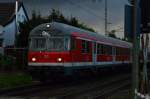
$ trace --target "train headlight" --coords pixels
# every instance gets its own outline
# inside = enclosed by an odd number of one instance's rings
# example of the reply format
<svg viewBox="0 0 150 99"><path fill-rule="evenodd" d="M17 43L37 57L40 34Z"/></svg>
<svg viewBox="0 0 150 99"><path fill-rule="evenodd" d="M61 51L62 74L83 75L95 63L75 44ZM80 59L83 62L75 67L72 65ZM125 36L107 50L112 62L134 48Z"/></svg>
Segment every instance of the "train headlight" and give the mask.
<svg viewBox="0 0 150 99"><path fill-rule="evenodd" d="M48 24L45 26L49 28L51 26Z"/></svg>
<svg viewBox="0 0 150 99"><path fill-rule="evenodd" d="M36 58L33 57L32 60L34 63L36 60Z"/></svg>
<svg viewBox="0 0 150 99"><path fill-rule="evenodd" d="M60 58L56 59L60 62L62 61L62 58Z"/></svg>

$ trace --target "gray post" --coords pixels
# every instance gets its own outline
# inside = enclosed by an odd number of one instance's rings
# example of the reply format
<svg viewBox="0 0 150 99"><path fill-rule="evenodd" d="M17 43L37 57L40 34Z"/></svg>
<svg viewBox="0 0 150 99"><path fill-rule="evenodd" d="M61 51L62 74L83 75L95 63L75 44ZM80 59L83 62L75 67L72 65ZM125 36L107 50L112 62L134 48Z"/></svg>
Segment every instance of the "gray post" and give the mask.
<svg viewBox="0 0 150 99"><path fill-rule="evenodd" d="M144 34L143 33L143 37L145 35L145 40L146 38L145 43L143 46L144 46L143 53L144 58L143 63L143 74L142 79L143 77L142 81L143 79L142 83L143 81L143 87L142 85L143 89L142 87L143 90L141 90L145 93L143 94L148 94L148 80L147 67L148 59L147 61L148 55L148 48L149 42L149 38L148 34Z"/></svg>
<svg viewBox="0 0 150 99"><path fill-rule="evenodd" d="M138 0L134 0L133 5L133 33L134 33L133 37L134 35L133 40L133 58L132 63L133 61L132 72L132 86L133 98L131 99L137 99L137 94L136 96L135 91L138 91L139 90L138 86L139 88L139 57L140 43L140 37L139 33L140 34L138 30L138 23L137 19L138 15L137 17L138 13L138 8L137 10L138 4Z"/></svg>

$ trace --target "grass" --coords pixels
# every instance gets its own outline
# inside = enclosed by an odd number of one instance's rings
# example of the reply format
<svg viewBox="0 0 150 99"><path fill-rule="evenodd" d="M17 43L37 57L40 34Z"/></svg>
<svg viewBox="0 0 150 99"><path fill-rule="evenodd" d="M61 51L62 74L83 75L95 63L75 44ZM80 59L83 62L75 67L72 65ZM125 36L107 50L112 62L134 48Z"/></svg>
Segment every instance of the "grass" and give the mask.
<svg viewBox="0 0 150 99"><path fill-rule="evenodd" d="M23 85L27 85L32 83L32 79L31 76L30 76L26 74L20 73L16 73L18 74L0 74L0 89L11 88Z"/></svg>

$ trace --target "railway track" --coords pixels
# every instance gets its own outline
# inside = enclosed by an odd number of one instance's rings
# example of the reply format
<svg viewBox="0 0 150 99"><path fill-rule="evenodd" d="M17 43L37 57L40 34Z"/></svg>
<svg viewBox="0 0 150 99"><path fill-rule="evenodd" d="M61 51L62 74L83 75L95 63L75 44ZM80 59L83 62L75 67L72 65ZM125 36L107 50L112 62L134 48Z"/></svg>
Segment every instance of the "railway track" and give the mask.
<svg viewBox="0 0 150 99"><path fill-rule="evenodd" d="M28 97L56 97L53 99L81 99L78 97L91 97L91 99L98 99L99 97L103 97L107 96L111 94L115 91L122 89L120 88L125 88L130 85L130 79L129 75L125 74L121 74L123 75L114 75L110 77L107 76L102 79L97 79L83 80L83 79L76 82L73 81L69 82L56 82L37 84L32 86L22 87L5 91L1 92L0 91L0 96L11 96Z"/></svg>
<svg viewBox="0 0 150 99"><path fill-rule="evenodd" d="M94 83L90 86L88 85L83 86L79 86L78 88L71 89L64 93L65 94L59 95L54 96L57 97L59 99L80 99L82 96L82 98L95 99L100 99L104 98L104 99L110 95L111 95L115 92L119 91L124 88L128 88L130 84L130 81L128 77L124 77L121 79L119 78L108 81L100 82L102 83L98 82Z"/></svg>
<svg viewBox="0 0 150 99"><path fill-rule="evenodd" d="M5 96L14 95L17 94L15 95L19 94L17 95L27 92L25 91L29 91L38 90L38 89L47 85L45 82L45 84L43 83L35 83L37 84L33 84L19 87L8 89L4 89L0 90L0 96Z"/></svg>

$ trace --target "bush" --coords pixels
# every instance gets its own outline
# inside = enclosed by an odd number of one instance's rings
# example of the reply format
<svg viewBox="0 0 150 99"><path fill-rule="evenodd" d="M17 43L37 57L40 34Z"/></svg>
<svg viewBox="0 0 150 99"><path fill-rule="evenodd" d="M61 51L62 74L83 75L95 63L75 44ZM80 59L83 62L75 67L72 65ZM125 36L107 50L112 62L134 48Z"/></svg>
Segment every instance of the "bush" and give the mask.
<svg viewBox="0 0 150 99"><path fill-rule="evenodd" d="M0 62L1 66L0 64L0 69L5 70L11 70L13 65L14 65L14 63L15 59L12 57L8 56L4 56L0 55Z"/></svg>
<svg viewBox="0 0 150 99"><path fill-rule="evenodd" d="M32 77L29 75L21 73L18 73L14 74L0 74L0 88L13 88L14 87L27 85L32 84Z"/></svg>

